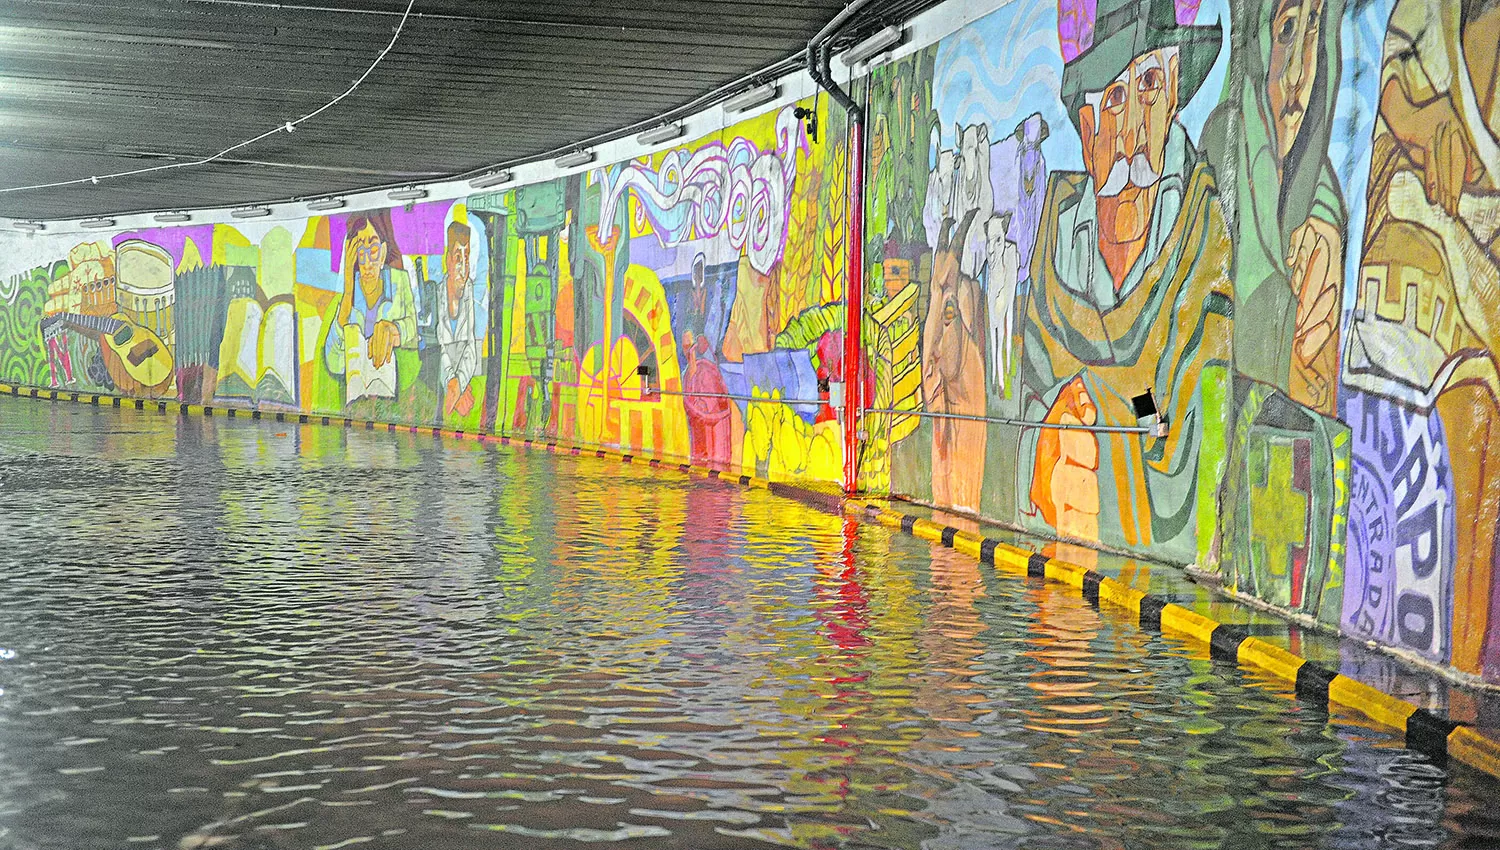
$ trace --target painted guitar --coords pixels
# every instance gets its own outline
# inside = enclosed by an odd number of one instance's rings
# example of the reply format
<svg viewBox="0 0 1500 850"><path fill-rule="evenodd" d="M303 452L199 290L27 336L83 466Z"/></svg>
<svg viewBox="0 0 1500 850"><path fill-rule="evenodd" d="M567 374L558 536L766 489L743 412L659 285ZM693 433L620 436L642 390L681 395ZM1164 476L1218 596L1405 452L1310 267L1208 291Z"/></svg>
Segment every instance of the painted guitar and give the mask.
<svg viewBox="0 0 1500 850"><path fill-rule="evenodd" d="M174 364L172 354L163 341L152 331L130 321L122 314L106 317L69 313L61 313L46 317L40 325L44 335L56 325L80 331L99 341L105 364L112 378L124 390L133 382L145 389L164 389L174 377Z"/></svg>

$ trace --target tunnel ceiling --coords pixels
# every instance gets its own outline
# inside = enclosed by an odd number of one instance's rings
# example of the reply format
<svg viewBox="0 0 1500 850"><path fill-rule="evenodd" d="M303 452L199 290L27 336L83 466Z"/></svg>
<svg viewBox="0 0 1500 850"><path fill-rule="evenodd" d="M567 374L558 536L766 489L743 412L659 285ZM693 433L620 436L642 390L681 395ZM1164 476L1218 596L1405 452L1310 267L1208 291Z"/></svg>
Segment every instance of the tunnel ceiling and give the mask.
<svg viewBox="0 0 1500 850"><path fill-rule="evenodd" d="M437 178L503 161L533 156L664 113L741 77L791 58L844 5L838 0L657 0L618 5L589 0L511 2L418 1L395 48L354 94L289 134L280 133L214 164L86 185L0 194L0 216L49 219L156 209L228 206ZM0 5L0 188L38 184L200 158L312 111L344 90L386 46L407 4L402 0L324 0L319 4L249 0L8 0ZM843 37L846 42L914 14L931 0L876 0Z"/></svg>

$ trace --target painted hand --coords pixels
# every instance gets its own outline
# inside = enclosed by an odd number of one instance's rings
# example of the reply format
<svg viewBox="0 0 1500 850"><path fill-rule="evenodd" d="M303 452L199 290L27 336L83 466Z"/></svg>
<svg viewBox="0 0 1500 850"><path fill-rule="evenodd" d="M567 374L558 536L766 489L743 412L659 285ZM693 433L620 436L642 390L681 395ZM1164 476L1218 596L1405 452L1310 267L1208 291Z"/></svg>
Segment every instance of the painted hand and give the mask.
<svg viewBox="0 0 1500 850"><path fill-rule="evenodd" d="M346 282L343 292L341 296L335 316L337 325L343 325L348 323L353 310L354 286L353 282Z"/></svg>
<svg viewBox="0 0 1500 850"><path fill-rule="evenodd" d="M1456 218L1468 168L1467 146L1462 131L1453 121L1444 120L1438 123L1432 134L1430 147L1427 152L1424 180L1427 198L1434 204L1438 205L1451 217Z"/></svg>
<svg viewBox="0 0 1500 850"><path fill-rule="evenodd" d="M1099 467L1099 445L1097 437L1090 431L1047 428L1040 431L1030 491L1031 501L1047 522L1063 534L1088 539L1098 539L1099 488L1097 471ZM1047 423L1066 425L1094 425L1097 420L1097 408L1081 378L1076 378L1062 389L1043 421Z"/></svg>
<svg viewBox="0 0 1500 850"><path fill-rule="evenodd" d="M1291 234L1291 254L1286 258L1297 303L1293 337L1293 370L1290 393L1295 400L1314 409L1331 412L1338 350L1338 311L1343 275L1343 237L1335 226L1321 219L1310 217Z"/></svg>
<svg viewBox="0 0 1500 850"><path fill-rule="evenodd" d="M448 379L446 386L443 409L445 413L450 413L455 410L460 394L460 388L457 379Z"/></svg>
<svg viewBox="0 0 1500 850"><path fill-rule="evenodd" d="M374 331L370 341L371 360L377 368L383 367L385 363L391 359L394 350L400 343L401 338L399 330L394 322L382 320L375 324Z"/></svg>

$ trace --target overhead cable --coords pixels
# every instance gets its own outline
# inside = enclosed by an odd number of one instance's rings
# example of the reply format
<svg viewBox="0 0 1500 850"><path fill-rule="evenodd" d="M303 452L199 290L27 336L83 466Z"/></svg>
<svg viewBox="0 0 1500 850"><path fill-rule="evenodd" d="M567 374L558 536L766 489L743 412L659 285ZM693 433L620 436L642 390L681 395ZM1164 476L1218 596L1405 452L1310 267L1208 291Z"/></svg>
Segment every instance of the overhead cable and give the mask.
<svg viewBox="0 0 1500 850"><path fill-rule="evenodd" d="M393 48L400 36L415 4L415 0L408 0L408 4L389 42L374 60L352 84L342 92L323 105L297 119L288 121L256 136L237 143L209 156L194 160L182 161L88 177L0 189L0 194L84 184L97 184L102 181L177 169L198 167L212 163L225 157L234 152L282 132L291 133L298 126L334 106L358 89Z"/></svg>

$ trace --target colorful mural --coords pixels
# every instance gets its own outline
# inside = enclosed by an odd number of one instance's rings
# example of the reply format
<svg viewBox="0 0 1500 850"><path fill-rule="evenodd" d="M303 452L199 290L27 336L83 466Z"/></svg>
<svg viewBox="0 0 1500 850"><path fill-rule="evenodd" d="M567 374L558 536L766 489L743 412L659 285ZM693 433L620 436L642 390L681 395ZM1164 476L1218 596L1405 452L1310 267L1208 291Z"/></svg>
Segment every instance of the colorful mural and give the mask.
<svg viewBox="0 0 1500 850"><path fill-rule="evenodd" d="M841 473L842 445L826 382L842 378L847 152L839 115L818 114L831 141L814 145L790 106L653 156L535 185L448 201L313 217L301 221L159 228L70 243L46 235L25 244L29 255L55 248L56 259L6 276L0 292L0 378L22 384L539 436L621 446L777 479L834 479Z"/></svg>
<svg viewBox="0 0 1500 850"><path fill-rule="evenodd" d="M1398 2L1391 9L1376 80L1379 108L1372 137L1365 227L1348 323L1349 336L1342 376L1351 396L1342 412L1368 449L1363 461L1371 475L1368 511L1361 518L1393 518L1396 526L1350 523L1350 544L1379 554L1351 567L1345 620L1367 636L1403 645L1468 672L1500 679L1500 588L1495 581L1497 523L1500 519L1500 383L1495 362L1500 343L1500 89L1500 7L1483 3ZM1354 620L1356 601L1388 615Z"/></svg>
<svg viewBox="0 0 1500 850"><path fill-rule="evenodd" d="M1465 673L1500 683L1500 60L1500 8L1493 3L1416 0L1058 0L936 12L955 24L938 42L904 47L854 84L867 106L862 348L869 409L860 422L859 481L864 488L975 515L1084 547L1109 547L1219 572L1227 587ZM535 184L445 201L280 222L162 228L79 238L7 236L0 259L0 379L23 384L328 414L614 445L778 480L839 481L843 464L842 425L826 400L846 375L843 353L851 149L842 112L820 97L796 104L815 111L817 138L787 105L666 151ZM1161 437L1139 425L1151 405L1168 427Z"/></svg>
<svg viewBox="0 0 1500 850"><path fill-rule="evenodd" d="M1500 550L1500 386L1494 329L1500 327L1500 15L1492 4L1417 0L1230 2L1183 0L1060 0L1001 7L871 73L866 353L877 380L861 467L864 485L1067 540L1125 549L1218 571L1228 587L1491 681L1500 680ZM1169 425L1166 438L1117 431L1138 426L1133 399L1148 392Z"/></svg>
<svg viewBox="0 0 1500 850"><path fill-rule="evenodd" d="M921 324L921 414L898 417L908 431L891 433L892 489L1031 528L1188 561L1197 555L1201 514L1211 528L1218 468L1201 457L1224 459L1231 340L1233 246L1211 169L1183 110L1212 72L1221 49L1222 26L1195 24L1170 2L1009 5L918 54L876 71L872 78L872 213L868 253L886 269L911 269ZM1161 441L1077 426L1136 426L1131 398L1153 391L1173 428ZM901 293L888 283L871 295L876 326L885 327L887 304ZM918 216L890 209L907 198Z"/></svg>

